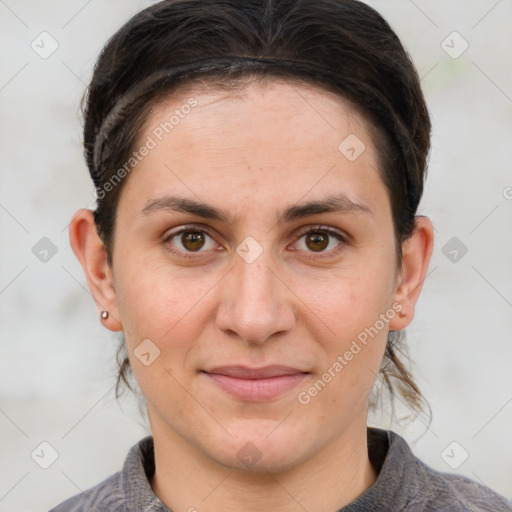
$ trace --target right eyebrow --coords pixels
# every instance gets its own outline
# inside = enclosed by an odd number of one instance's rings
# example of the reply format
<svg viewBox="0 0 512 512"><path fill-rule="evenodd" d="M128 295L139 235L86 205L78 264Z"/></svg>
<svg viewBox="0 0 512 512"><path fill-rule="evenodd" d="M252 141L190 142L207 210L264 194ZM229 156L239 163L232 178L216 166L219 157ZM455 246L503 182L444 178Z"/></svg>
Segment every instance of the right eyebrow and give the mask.
<svg viewBox="0 0 512 512"><path fill-rule="evenodd" d="M140 213L143 215L147 215L155 211L166 210L174 212L178 212L189 213L207 219L222 221L230 224L235 219L226 211L201 202L190 199L183 198L175 196L164 196L166 197L157 198L152 200L144 207Z"/></svg>

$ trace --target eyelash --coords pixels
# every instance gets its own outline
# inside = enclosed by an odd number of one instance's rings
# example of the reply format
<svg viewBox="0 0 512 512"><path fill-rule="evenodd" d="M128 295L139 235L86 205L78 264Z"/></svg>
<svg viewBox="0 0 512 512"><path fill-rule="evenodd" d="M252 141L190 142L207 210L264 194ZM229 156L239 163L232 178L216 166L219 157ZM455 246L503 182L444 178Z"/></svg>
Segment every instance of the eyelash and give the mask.
<svg viewBox="0 0 512 512"><path fill-rule="evenodd" d="M346 237L340 233L326 226L319 225L317 226L305 228L298 233L298 239L299 239L306 235L319 232L324 233L337 239L340 243L337 247L328 251L315 253L311 252L312 256L306 256L307 258L320 259L324 257L330 257L334 254L336 254L348 243ZM195 232L202 233L212 238L208 231L201 227L196 225L186 225L175 231L166 235L163 240L164 245L168 243L175 238L187 232ZM187 251L177 250L172 247L168 246L167 249L171 253L180 257L184 257L189 259L196 258L196 254L200 253L205 251Z"/></svg>

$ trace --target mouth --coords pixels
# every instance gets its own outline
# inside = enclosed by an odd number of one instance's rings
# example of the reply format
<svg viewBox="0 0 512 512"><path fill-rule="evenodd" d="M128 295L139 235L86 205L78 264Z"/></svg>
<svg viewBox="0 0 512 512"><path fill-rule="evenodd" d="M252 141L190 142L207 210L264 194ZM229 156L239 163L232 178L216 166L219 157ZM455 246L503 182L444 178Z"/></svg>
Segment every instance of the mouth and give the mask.
<svg viewBox="0 0 512 512"><path fill-rule="evenodd" d="M202 371L202 373L223 391L241 400L259 402L273 399L290 391L298 385L310 373L299 369L283 366L270 366L259 368L250 368L242 366L226 366L213 368L207 371Z"/></svg>

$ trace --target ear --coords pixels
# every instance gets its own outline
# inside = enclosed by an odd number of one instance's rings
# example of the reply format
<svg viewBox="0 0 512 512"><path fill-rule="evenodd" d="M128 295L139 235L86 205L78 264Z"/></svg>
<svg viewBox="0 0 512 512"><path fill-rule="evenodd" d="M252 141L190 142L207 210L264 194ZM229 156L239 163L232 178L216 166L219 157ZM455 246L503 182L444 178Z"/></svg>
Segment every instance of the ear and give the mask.
<svg viewBox="0 0 512 512"><path fill-rule="evenodd" d="M112 273L107 261L107 255L105 247L97 232L93 211L86 209L81 209L75 213L70 224L69 233L71 246L84 271L88 285L98 308L98 314L104 326L113 331L119 331L123 328L119 318L117 299ZM108 311L109 315L106 319L101 318L101 311Z"/></svg>
<svg viewBox="0 0 512 512"><path fill-rule="evenodd" d="M397 286L394 295L394 301L401 304L402 308L398 314L389 323L390 330L400 330L406 327L410 324L414 316L415 306L420 294L427 272L433 249L433 229L431 221L426 217L418 215L415 219L415 226L413 234L409 239L405 241L402 247L402 265L401 272L397 281Z"/></svg>

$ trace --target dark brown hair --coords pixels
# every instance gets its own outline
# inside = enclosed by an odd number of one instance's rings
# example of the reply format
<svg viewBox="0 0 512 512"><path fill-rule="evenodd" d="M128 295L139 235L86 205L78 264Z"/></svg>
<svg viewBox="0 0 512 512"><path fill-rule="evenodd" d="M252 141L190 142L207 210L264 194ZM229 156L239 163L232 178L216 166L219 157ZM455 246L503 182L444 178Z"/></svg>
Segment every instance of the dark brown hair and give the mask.
<svg viewBox="0 0 512 512"><path fill-rule="evenodd" d="M388 24L374 9L357 0L169 0L157 3L134 16L107 43L98 59L83 104L85 122L84 131L85 158L97 191L97 207L94 214L98 232L105 245L110 265L112 261L116 207L127 174L126 167L151 108L159 101L186 87L201 83L229 91L255 80L282 79L325 89L349 101L370 123L379 158L380 173L390 198L397 251L397 259L400 264L402 243L412 235L417 208L422 195L430 142L431 124L416 70L400 41ZM415 412L421 412L425 402L403 360L405 347L403 331L391 331L379 375L381 383L390 391L392 398L397 391ZM129 363L123 344L118 355L120 366L118 386L122 381L130 387L127 377Z"/></svg>

